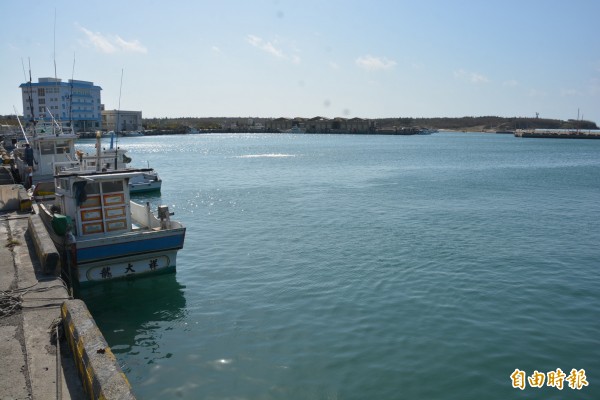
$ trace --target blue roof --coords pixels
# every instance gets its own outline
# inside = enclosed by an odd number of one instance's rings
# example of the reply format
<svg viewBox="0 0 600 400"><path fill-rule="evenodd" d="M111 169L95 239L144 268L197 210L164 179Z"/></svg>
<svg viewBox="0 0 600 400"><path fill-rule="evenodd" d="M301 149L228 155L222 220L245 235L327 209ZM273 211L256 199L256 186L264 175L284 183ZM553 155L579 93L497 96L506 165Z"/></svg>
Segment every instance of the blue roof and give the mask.
<svg viewBox="0 0 600 400"><path fill-rule="evenodd" d="M96 88L102 90L100 86L95 85L91 82L87 83L82 83L82 81L76 81L72 83L66 82L34 82L28 83L30 82L23 83L19 86L20 88L32 86L30 87L44 87L59 86L69 88L72 86L74 88Z"/></svg>

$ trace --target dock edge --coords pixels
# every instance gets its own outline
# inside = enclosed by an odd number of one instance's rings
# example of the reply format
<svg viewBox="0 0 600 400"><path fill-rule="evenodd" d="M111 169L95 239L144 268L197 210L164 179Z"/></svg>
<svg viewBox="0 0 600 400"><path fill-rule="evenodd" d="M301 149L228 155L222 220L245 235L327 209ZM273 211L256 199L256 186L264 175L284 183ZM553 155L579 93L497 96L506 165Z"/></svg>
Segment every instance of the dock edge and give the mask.
<svg viewBox="0 0 600 400"><path fill-rule="evenodd" d="M92 317L87 307L83 301L75 299L66 301L61 305L61 315L65 334L81 379L84 390L90 399L111 399L134 400L135 398L130 384L107 343Z"/></svg>

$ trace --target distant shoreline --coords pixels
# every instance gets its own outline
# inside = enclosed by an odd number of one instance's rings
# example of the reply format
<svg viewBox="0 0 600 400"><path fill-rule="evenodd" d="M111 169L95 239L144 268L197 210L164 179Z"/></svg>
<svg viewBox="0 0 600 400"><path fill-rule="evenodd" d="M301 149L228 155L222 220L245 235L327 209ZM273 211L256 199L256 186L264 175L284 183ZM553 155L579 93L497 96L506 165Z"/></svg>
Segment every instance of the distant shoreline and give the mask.
<svg viewBox="0 0 600 400"><path fill-rule="evenodd" d="M570 119L566 121L554 119L515 117L482 116L480 117L464 117L448 118L444 117L424 118L399 117L395 118L327 118L323 117L303 118L215 117L148 118L142 118L139 128L146 135L156 135L202 133L279 133L295 129L309 133L342 134L373 134L406 135L438 131L506 133L510 134L519 131L553 130L585 132L598 129L596 122ZM12 127L19 131L16 115L0 116L0 124ZM90 133L84 132L83 137Z"/></svg>

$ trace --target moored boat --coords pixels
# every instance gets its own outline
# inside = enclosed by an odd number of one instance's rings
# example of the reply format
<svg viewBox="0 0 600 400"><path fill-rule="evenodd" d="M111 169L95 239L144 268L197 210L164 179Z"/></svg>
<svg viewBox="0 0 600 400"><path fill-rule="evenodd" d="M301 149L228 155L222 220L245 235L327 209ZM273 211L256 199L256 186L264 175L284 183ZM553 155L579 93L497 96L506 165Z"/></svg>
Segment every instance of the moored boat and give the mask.
<svg viewBox="0 0 600 400"><path fill-rule="evenodd" d="M19 138L12 153L16 170L17 177L24 185L27 188L40 182L53 181L55 163L73 161L75 157L74 143L78 136L73 133L65 133L52 126L45 125L40 123L35 126L30 132L23 131L23 138Z"/></svg>
<svg viewBox="0 0 600 400"><path fill-rule="evenodd" d="M151 212L149 203L142 205L130 200L128 181L141 172L132 170L127 172L117 171L110 172L65 170L58 173L55 177L55 198L53 202L38 204L39 212L66 265L63 269L68 280L81 286L117 279L136 277L175 271L177 251L183 248L186 228L180 223L169 218L172 214L166 206L158 206L158 217Z"/></svg>
<svg viewBox="0 0 600 400"><path fill-rule="evenodd" d="M139 169L133 168L129 166L132 160L127 154L127 150L113 146L113 138L112 136L109 149L102 149L99 155L89 155L79 151L77 153L77 161L83 165L83 169L95 171L97 163L101 164L101 169L108 171L120 171L125 172L133 170L142 172L131 177L128 184L130 193L135 194L158 191L161 191L162 182L156 170L150 167ZM67 167L76 167L76 164L67 163ZM101 145L97 142L96 146Z"/></svg>

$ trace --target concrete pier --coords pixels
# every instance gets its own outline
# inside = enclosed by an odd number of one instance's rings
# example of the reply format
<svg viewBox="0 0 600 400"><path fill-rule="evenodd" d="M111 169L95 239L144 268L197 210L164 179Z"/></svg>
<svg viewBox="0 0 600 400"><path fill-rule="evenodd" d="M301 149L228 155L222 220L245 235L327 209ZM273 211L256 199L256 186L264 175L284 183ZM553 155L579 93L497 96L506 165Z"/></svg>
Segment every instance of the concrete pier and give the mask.
<svg viewBox="0 0 600 400"><path fill-rule="evenodd" d="M0 400L33 399L81 400L86 399L135 399L129 383L84 303L79 300L73 300L63 281L54 274L58 269L48 265L47 255L55 250L44 247L46 238L42 229L34 229L35 215L16 211L0 213ZM40 250L43 257L46 264L40 262Z"/></svg>
<svg viewBox="0 0 600 400"><path fill-rule="evenodd" d="M0 296L0 377L0 399L86 399L69 347L65 341L56 341L56 328L61 322L61 306L64 301L69 299L69 294L62 281L56 276L43 274L37 259L31 237L27 233L29 214L14 212L0 215Z"/></svg>

